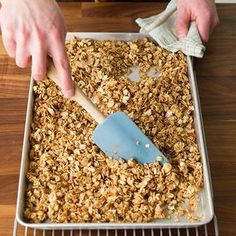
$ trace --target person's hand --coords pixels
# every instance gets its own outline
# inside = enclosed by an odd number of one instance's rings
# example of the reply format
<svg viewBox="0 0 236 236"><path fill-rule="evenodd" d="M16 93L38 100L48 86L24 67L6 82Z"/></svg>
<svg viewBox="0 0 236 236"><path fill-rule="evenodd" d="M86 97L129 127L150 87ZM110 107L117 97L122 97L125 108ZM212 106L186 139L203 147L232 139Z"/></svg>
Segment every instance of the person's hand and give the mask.
<svg viewBox="0 0 236 236"><path fill-rule="evenodd" d="M58 6L55 0L0 0L1 4L0 17L0 22L4 46L11 57L15 58L16 64L20 67L24 68L32 64L32 75L34 79L39 80L45 77L47 69L47 58L48 54L52 58L58 73L58 77L63 94L67 97L71 97L74 93L74 89L73 82L71 78L71 74L70 67L65 47L65 36L66 32L62 15Z"/></svg>
<svg viewBox="0 0 236 236"><path fill-rule="evenodd" d="M217 13L214 0L178 0L177 7L177 14L176 29L178 36L180 40L184 39L187 35L189 27L190 22L192 21L196 21L197 27L202 40L207 43L209 36L212 32L217 24L219 23L219 19Z"/></svg>

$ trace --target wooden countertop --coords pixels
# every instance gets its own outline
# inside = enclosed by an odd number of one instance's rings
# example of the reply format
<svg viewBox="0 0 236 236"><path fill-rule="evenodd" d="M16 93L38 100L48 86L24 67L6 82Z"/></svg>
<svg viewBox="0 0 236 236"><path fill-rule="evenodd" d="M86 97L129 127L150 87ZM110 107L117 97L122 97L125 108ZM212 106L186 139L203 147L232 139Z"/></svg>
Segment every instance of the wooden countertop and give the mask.
<svg viewBox="0 0 236 236"><path fill-rule="evenodd" d="M206 54L204 58L195 60L195 67L199 89L202 110L212 177L213 181L215 210L219 223L220 235L227 236L231 236L236 235L236 115L236 4L228 5L224 4L217 5L221 22L220 26L216 29L208 44ZM30 74L30 70L17 68L13 60L8 57L0 40L0 158L0 235L5 236L12 235L13 222L15 215L15 211L19 169L21 155L27 98ZM60 5L64 14L66 24L68 31L94 32L98 31L109 32L137 32L138 28L133 19L139 17L146 17L157 13L164 9L166 3L104 3L100 4L90 3L61 3Z"/></svg>

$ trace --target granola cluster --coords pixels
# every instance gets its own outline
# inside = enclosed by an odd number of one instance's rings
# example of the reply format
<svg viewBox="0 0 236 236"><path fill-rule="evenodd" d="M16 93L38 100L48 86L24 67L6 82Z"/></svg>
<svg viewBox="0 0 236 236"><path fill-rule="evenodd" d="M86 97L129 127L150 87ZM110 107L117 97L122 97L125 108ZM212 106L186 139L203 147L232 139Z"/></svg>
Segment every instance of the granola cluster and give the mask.
<svg viewBox="0 0 236 236"><path fill-rule="evenodd" d="M160 165L158 160L152 164L138 164L133 158L127 162L121 159L115 160L106 157L92 141L91 136L97 124L86 111L77 104L64 98L56 85L51 81L47 79L37 83L34 87L34 100L30 139L29 165L27 174L28 184L26 191L26 202L24 214L27 219L32 222L42 222L48 220L52 222L148 222L158 219L185 216L190 220L197 220L199 216L195 214L198 204L198 193L203 185L202 166L193 123L193 107L187 69L186 57L181 53L171 53L163 49L146 39L127 42L123 41L101 41L74 38L66 44L74 79L77 84L93 101L106 116L117 111L125 111L129 116L169 159L171 164ZM128 79L134 67L139 68L139 81L132 81Z"/></svg>

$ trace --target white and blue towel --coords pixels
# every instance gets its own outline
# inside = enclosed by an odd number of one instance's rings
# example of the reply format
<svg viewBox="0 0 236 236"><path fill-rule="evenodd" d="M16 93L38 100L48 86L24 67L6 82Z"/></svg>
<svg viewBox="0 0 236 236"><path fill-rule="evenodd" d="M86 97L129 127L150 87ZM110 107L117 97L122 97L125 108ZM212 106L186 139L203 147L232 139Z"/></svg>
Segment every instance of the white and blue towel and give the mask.
<svg viewBox="0 0 236 236"><path fill-rule="evenodd" d="M162 13L146 18L140 18L136 19L136 23L141 27L140 32L143 33L148 34L162 47L170 51L175 52L181 50L184 54L196 57L202 58L205 51L205 47L202 42L195 22L191 22L188 33L185 39L179 41L176 31L175 26L177 14L177 0L172 0L168 5L166 9Z"/></svg>

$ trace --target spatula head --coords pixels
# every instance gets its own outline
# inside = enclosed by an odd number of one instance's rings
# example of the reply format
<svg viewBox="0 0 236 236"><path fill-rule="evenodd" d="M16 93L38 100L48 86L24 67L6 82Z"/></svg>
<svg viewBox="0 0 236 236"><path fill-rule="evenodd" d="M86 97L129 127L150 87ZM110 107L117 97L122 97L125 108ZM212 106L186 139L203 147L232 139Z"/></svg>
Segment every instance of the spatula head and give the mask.
<svg viewBox="0 0 236 236"><path fill-rule="evenodd" d="M151 140L146 137L145 135L129 117L125 113L121 112L117 112L107 117L105 121L102 124L98 125L94 131L92 138L99 148L108 156L114 158L122 158L126 160L133 158L140 163L152 163L156 161L158 157L162 157L161 165L162 164L169 161L158 148L153 144Z"/></svg>

